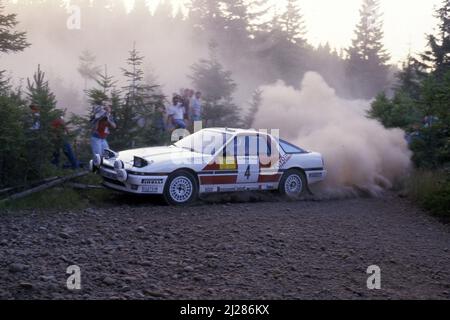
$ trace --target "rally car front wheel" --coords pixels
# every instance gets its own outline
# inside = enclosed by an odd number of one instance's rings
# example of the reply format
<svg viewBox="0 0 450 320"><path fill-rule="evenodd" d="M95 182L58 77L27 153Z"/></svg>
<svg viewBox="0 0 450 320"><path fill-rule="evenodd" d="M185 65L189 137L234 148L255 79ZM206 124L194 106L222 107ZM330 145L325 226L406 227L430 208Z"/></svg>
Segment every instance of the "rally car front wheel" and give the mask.
<svg viewBox="0 0 450 320"><path fill-rule="evenodd" d="M301 197L305 193L307 189L307 184L305 174L299 170L292 169L285 172L280 182L279 190L281 194L291 199L297 199Z"/></svg>
<svg viewBox="0 0 450 320"><path fill-rule="evenodd" d="M191 203L197 199L199 191L197 180L193 174L187 171L179 171L170 175L165 186L163 195L166 202L171 205L187 205Z"/></svg>

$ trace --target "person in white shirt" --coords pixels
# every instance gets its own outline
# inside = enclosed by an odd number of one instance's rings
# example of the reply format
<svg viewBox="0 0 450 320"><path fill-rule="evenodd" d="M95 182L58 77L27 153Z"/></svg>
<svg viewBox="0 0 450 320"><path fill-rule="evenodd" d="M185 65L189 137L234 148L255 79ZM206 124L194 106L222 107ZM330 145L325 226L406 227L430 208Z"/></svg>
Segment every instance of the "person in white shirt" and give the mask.
<svg viewBox="0 0 450 320"><path fill-rule="evenodd" d="M202 110L201 95L202 95L200 91L197 91L192 99L191 104L191 117L192 121L201 121Z"/></svg>
<svg viewBox="0 0 450 320"><path fill-rule="evenodd" d="M182 104L182 100L180 96L176 95L178 96L174 96L172 105L169 106L167 111L168 117L168 123L177 129L186 129L186 124L184 119L185 117L186 110Z"/></svg>

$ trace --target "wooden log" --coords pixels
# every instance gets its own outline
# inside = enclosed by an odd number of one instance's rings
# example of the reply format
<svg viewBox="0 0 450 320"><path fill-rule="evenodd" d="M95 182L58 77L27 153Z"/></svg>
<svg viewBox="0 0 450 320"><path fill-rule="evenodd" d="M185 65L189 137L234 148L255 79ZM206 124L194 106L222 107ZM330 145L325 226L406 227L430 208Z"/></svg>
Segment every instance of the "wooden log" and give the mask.
<svg viewBox="0 0 450 320"><path fill-rule="evenodd" d="M82 171L66 177L62 177L44 184L38 186L10 196L0 201L0 203L4 203L8 201L20 199L32 194L42 191L43 191L61 184L68 181L87 175L90 172L86 171Z"/></svg>
<svg viewBox="0 0 450 320"><path fill-rule="evenodd" d="M99 185L90 185L78 183L70 182L71 183L67 183L66 185L75 189L79 189L83 190L90 189L104 189L104 187Z"/></svg>
<svg viewBox="0 0 450 320"><path fill-rule="evenodd" d="M44 184L51 181L58 179L59 177L56 176L56 177L47 178L39 181L35 181L30 183L27 185L21 185L4 189L0 190L0 195L12 192L16 190L18 190L22 189L26 187L32 187Z"/></svg>

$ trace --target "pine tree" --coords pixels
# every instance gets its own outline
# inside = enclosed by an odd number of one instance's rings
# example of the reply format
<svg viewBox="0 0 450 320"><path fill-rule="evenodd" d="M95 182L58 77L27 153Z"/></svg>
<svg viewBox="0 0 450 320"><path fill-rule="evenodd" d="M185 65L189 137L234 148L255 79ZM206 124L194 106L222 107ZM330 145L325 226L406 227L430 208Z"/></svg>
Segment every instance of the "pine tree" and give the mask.
<svg viewBox="0 0 450 320"><path fill-rule="evenodd" d="M423 67L433 71L438 77L442 77L445 73L450 70L450 0L444 0L441 7L436 12L436 16L439 20L438 29L439 31L438 35L428 35L428 43L429 49L425 53L421 55L423 62Z"/></svg>
<svg viewBox="0 0 450 320"><path fill-rule="evenodd" d="M8 54L22 51L30 45L26 39L26 33L17 31L14 30L18 23L16 14L3 14L4 7L0 0L0 53ZM9 87L9 80L5 76L5 71L0 69L0 93L4 93L8 91Z"/></svg>
<svg viewBox="0 0 450 320"><path fill-rule="evenodd" d="M364 0L362 8L360 11L360 21L355 30L356 37L352 42L352 46L347 51L349 57L347 71L349 77L353 84L352 89L355 97L368 99L372 98L387 87L388 75L389 68L387 64L390 58L383 46L383 25L379 8L379 0Z"/></svg>
<svg viewBox="0 0 450 320"><path fill-rule="evenodd" d="M395 89L409 95L413 99L417 100L420 98L421 90L421 81L425 79L425 70L423 70L423 65L410 55L409 54L405 62L403 62L402 70L397 74L397 78L399 83Z"/></svg>
<svg viewBox="0 0 450 320"><path fill-rule="evenodd" d="M127 61L127 68L122 68L123 75L126 79L127 84L123 89L124 96L121 105L115 112L118 125L115 135L111 138L119 148L142 146L147 146L156 141L151 141L151 136L153 119L156 107L162 105L165 97L158 91L159 85L155 84L151 85L146 84L144 80L145 76L143 69L143 64L144 58L137 50L135 44L130 52Z"/></svg>
<svg viewBox="0 0 450 320"><path fill-rule="evenodd" d="M89 90L87 90L87 94L90 104L94 106L97 105L101 105L104 101L108 100L110 96L114 94L119 95L119 94L116 88L117 81L115 81L114 77L109 74L106 64L103 72L98 72L94 79L97 87Z"/></svg>
<svg viewBox="0 0 450 320"><path fill-rule="evenodd" d="M40 115L39 120L40 125L36 133L29 136L28 146L27 150L28 154L28 158L31 165L27 168L31 171L29 176L41 177L45 176L46 170L50 163L52 155L55 150L62 142L55 136L51 125L52 121L62 116L62 111L56 108L56 98L49 86L48 82L45 78L45 74L41 69L39 65L38 68L32 79L27 78L27 94L29 103L38 107Z"/></svg>
<svg viewBox="0 0 450 320"><path fill-rule="evenodd" d="M10 80L5 75L5 71L0 71L0 187L14 185L26 182L28 173L25 168L30 168L34 165L28 161L26 152L27 148L27 143L25 133L24 122L27 112L26 108L22 107L26 102L22 100L20 89L15 92L11 91ZM0 1L0 53L8 54L22 51L30 45L26 40L26 32L19 32L14 30L18 23L16 14L3 14L4 8Z"/></svg>
<svg viewBox="0 0 450 320"><path fill-rule="evenodd" d="M226 29L227 21L225 14L221 7L222 3L221 1L211 0L192 0L189 6L189 14L188 19L194 32L194 40L202 44L207 42L211 39L215 39L215 41L220 42L224 37L224 33Z"/></svg>
<svg viewBox="0 0 450 320"><path fill-rule="evenodd" d="M305 35L306 31L302 14L299 6L297 0L287 0L287 6L286 10L280 17L280 23L282 28L286 35L286 39L291 42L300 45L306 44Z"/></svg>
<svg viewBox="0 0 450 320"><path fill-rule="evenodd" d="M255 116L257 113L263 101L262 98L263 91L259 89L256 89L253 93L251 102L249 104L249 108L246 116L244 119L243 123L246 128L251 128L255 120Z"/></svg>
<svg viewBox="0 0 450 320"><path fill-rule="evenodd" d="M22 51L30 45L26 39L26 33L17 31L14 30L18 23L16 14L3 14L4 6L0 3L0 53L6 53L17 52Z"/></svg>
<svg viewBox="0 0 450 320"><path fill-rule="evenodd" d="M27 110L19 106L25 102L18 96L14 96L9 92L0 94L0 189L4 187L17 185L26 183L27 172L23 169L29 166L25 152L27 145L23 121Z"/></svg>
<svg viewBox="0 0 450 320"><path fill-rule="evenodd" d="M222 44L223 44L222 51L224 51L224 55L227 60L235 61L241 55L249 51L249 36L250 38L249 25L250 16L247 4L244 0L224 0L220 2L224 8L223 18L224 22L223 31L214 38Z"/></svg>
<svg viewBox="0 0 450 320"><path fill-rule="evenodd" d="M87 87L88 81L93 80L95 81L99 72L100 72L100 67L96 65L96 58L89 50L84 50L79 58L79 64L78 71L84 80L85 81L84 86L86 91Z"/></svg>
<svg viewBox="0 0 450 320"><path fill-rule="evenodd" d="M298 86L305 72L309 67L307 63L308 58L311 48L305 43L298 44L291 41L293 37L284 29L281 15L275 14L271 21L265 23L256 34L254 41L254 51L257 59L265 68L261 74L263 82L272 82L280 79L284 81L289 85Z"/></svg>
<svg viewBox="0 0 450 320"><path fill-rule="evenodd" d="M231 76L231 71L226 71L218 59L217 54L217 44L210 41L209 48L209 59L202 59L197 63L192 66L192 74L190 77L195 88L203 92L205 102L204 109L204 119L206 122L206 126L230 126L234 127L238 126L240 122L239 115L239 110L233 101L233 94L236 89L236 85Z"/></svg>

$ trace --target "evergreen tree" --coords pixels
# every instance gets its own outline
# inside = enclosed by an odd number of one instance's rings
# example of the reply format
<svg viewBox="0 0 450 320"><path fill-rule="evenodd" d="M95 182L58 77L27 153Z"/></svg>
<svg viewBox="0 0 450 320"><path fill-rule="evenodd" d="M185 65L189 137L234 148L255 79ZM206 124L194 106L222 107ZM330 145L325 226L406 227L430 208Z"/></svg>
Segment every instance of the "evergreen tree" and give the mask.
<svg viewBox="0 0 450 320"><path fill-rule="evenodd" d="M243 123L246 129L247 128L252 128L252 126L255 120L255 116L259 110L263 100L262 99L262 95L263 91L259 89L256 89L253 93L251 102L249 104L249 108L246 116L244 119Z"/></svg>
<svg viewBox="0 0 450 320"><path fill-rule="evenodd" d="M218 59L217 54L217 45L212 41L209 45L209 59L202 59L197 63L192 66L192 73L191 77L194 87L204 93L204 119L207 126L226 126L237 127L240 122L239 115L239 108L234 104L232 95L236 89L236 85L231 76L231 71L226 71Z"/></svg>
<svg viewBox="0 0 450 320"><path fill-rule="evenodd" d="M86 50L85 51L84 50L79 58L79 64L78 71L84 80L85 91L87 89L87 85L88 81L93 80L95 81L97 76L100 71L100 67L96 65L96 58L90 51Z"/></svg>
<svg viewBox="0 0 450 320"><path fill-rule="evenodd" d="M306 33L302 14L297 0L287 0L287 6L286 10L280 17L280 23L282 28L286 35L286 39L291 42L300 45L306 43L305 37L305 33Z"/></svg>
<svg viewBox="0 0 450 320"><path fill-rule="evenodd" d="M429 49L421 56L423 61L423 67L431 70L441 77L450 69L450 0L444 0L441 7L436 12L436 16L439 20L438 29L439 30L438 35L428 35L428 43Z"/></svg>
<svg viewBox="0 0 450 320"><path fill-rule="evenodd" d="M420 63L414 58L410 55L408 55L407 60L403 63L402 70L397 74L397 78L399 82L398 87L394 88L407 94L412 98L416 100L420 98L421 88L421 81L424 80L426 75L421 63Z"/></svg>
<svg viewBox="0 0 450 320"><path fill-rule="evenodd" d="M26 168L30 171L30 176L41 177L45 176L54 151L59 147L61 147L62 141L56 136L51 124L56 119L63 115L62 111L56 109L56 97L50 89L48 82L45 78L45 74L41 69L39 65L38 68L32 79L27 78L27 94L30 105L36 106L39 110L39 126L35 133L29 135L28 146L27 150L28 154L28 158L31 165Z"/></svg>
<svg viewBox="0 0 450 320"><path fill-rule="evenodd" d="M14 30L18 23L16 14L3 14L4 8L2 4L1 0L0 1L0 53L6 54L18 52L22 51L30 45L27 41L25 32L21 32ZM9 80L5 76L5 71L0 69L0 93L8 91L9 87Z"/></svg>
<svg viewBox="0 0 450 320"><path fill-rule="evenodd" d="M383 46L383 25L379 8L379 0L364 0L362 8L360 11L360 21L356 28L356 38L352 41L352 45L347 51L349 58L347 71L348 75L352 82L352 89L355 97L368 99L372 98L378 93L387 88L389 66L387 64L390 58Z"/></svg>
<svg viewBox="0 0 450 320"><path fill-rule="evenodd" d="M4 7L0 1L0 53L6 53L17 52L22 51L30 45L27 41L25 32L21 32L14 30L18 23L16 14L3 14Z"/></svg>
<svg viewBox="0 0 450 320"><path fill-rule="evenodd" d="M385 93L380 93L372 104L371 108L369 112L369 117L378 120L387 128L403 128L409 130L411 130L413 126L421 121L423 115L417 107L416 102L406 93L402 91L397 91L393 99L391 100L387 97Z"/></svg>
<svg viewBox="0 0 450 320"><path fill-rule="evenodd" d="M120 148L140 146L147 146L152 143L156 143L151 139L152 125L156 107L162 105L165 97L157 91L159 85L154 84L150 86L145 83L145 77L143 69L143 63L144 57L139 54L134 44L133 48L129 53L129 57L127 60L128 67L122 69L123 74L126 79L127 85L123 88L124 96L124 100L121 105L116 111L116 115L118 126L116 133L112 138Z"/></svg>
<svg viewBox="0 0 450 320"><path fill-rule="evenodd" d="M221 2L214 0L192 0L189 6L189 19L191 22L193 27L197 34L201 34L207 32L214 36L219 34L224 29L225 23L224 13L220 8Z"/></svg>
<svg viewBox="0 0 450 320"><path fill-rule="evenodd" d="M26 183L27 172L23 169L28 167L28 160L25 151L27 147L24 124L24 120L27 110L23 107L17 107L25 104L18 95L14 95L10 92L0 93L0 188L7 186L12 186Z"/></svg>
<svg viewBox="0 0 450 320"><path fill-rule="evenodd" d="M289 85L298 86L305 72L309 67L307 63L311 48L305 43L300 44L292 42L292 34L288 34L284 28L281 16L277 15L273 16L272 20L259 27L261 29L256 33L254 41L254 50L256 58L260 64L264 66L264 70L260 70L263 82L272 82L280 79L284 81Z"/></svg>

